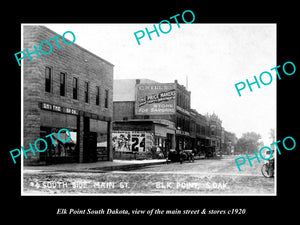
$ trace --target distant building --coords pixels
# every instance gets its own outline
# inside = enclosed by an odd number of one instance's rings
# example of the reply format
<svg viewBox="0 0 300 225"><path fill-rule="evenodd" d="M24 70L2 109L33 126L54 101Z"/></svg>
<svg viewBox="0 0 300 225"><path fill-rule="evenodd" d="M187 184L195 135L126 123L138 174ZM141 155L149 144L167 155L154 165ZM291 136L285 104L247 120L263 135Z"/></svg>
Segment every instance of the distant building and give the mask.
<svg viewBox="0 0 300 225"><path fill-rule="evenodd" d="M194 149L202 155L205 155L206 150L210 145L210 130L209 123L206 117L197 112L194 108L190 110L191 115L190 132L192 140L192 149Z"/></svg>
<svg viewBox="0 0 300 225"><path fill-rule="evenodd" d="M28 158L24 160L25 164L42 164L66 162L93 162L99 160L112 160L111 135L111 123L113 112L112 98L113 96L113 65L109 62L84 49L76 44L68 45L61 44L61 49L58 49L55 40L51 40L53 51L48 55L42 55L38 58L36 53L31 55L32 61L26 57L22 63L24 79L23 100L23 113L24 141L23 145L25 149L29 149L29 143L33 144L39 138L47 139L48 149L44 152L36 152L35 156L31 152L27 152ZM23 25L24 32L23 49L28 49L30 53L34 50L33 46L38 46L41 42L49 40L58 34L43 26L31 26ZM54 137L57 144L53 145L50 138L46 136L63 128L68 129L71 133L72 138L67 144L61 143ZM49 52L49 46L45 44L43 47L44 52ZM62 43L61 37L56 40ZM43 150L43 145L38 147Z"/></svg>
<svg viewBox="0 0 300 225"><path fill-rule="evenodd" d="M224 133L224 154L232 155L235 154L235 146L237 142L238 139L237 138L235 134L231 132L229 132L225 130Z"/></svg>
<svg viewBox="0 0 300 225"><path fill-rule="evenodd" d="M210 145L215 147L216 152L217 152L221 151L222 133L222 122L220 118L214 113L212 114L207 114L206 117L207 118L210 129Z"/></svg>

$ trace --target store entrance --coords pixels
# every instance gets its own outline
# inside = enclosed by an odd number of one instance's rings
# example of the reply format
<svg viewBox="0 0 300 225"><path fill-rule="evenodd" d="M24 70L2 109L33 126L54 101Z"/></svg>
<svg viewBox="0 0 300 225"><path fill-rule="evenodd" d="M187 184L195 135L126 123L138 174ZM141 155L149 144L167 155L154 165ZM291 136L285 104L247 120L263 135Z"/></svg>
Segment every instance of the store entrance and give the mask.
<svg viewBox="0 0 300 225"><path fill-rule="evenodd" d="M84 133L83 140L83 150L84 148L83 155L83 162L96 162L97 160L97 133L95 132L89 132L85 134Z"/></svg>

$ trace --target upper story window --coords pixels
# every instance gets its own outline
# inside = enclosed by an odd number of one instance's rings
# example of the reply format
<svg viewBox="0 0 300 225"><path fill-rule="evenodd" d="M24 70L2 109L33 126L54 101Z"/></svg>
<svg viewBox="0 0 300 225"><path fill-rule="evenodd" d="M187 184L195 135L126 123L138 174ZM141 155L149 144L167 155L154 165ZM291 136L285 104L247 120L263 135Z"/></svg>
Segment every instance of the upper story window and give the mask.
<svg viewBox="0 0 300 225"><path fill-rule="evenodd" d="M87 82L85 82L84 90L85 98L85 102L88 103L89 101L89 83Z"/></svg>
<svg viewBox="0 0 300 225"><path fill-rule="evenodd" d="M100 87L98 86L96 86L96 105L100 105Z"/></svg>
<svg viewBox="0 0 300 225"><path fill-rule="evenodd" d="M50 94L51 90L51 82L52 72L52 68L50 67L46 67L45 70L45 92L49 92Z"/></svg>
<svg viewBox="0 0 300 225"><path fill-rule="evenodd" d="M105 92L105 108L108 108L108 102L109 94L109 90L106 89Z"/></svg>
<svg viewBox="0 0 300 225"><path fill-rule="evenodd" d="M74 77L73 78L73 99L78 99L78 78Z"/></svg>
<svg viewBox="0 0 300 225"><path fill-rule="evenodd" d="M61 96L65 96L65 90L66 84L65 86L66 82L66 74L61 72L60 75L60 94Z"/></svg>

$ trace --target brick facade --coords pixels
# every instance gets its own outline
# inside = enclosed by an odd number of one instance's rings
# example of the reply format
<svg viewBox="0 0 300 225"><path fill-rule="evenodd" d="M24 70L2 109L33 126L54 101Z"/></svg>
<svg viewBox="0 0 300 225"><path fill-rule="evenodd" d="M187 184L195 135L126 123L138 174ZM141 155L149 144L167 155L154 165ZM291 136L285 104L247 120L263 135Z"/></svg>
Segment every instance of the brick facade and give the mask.
<svg viewBox="0 0 300 225"><path fill-rule="evenodd" d="M117 101L113 103L113 119L116 120L123 120L134 119L135 117L135 102L133 101L123 101L117 102Z"/></svg>
<svg viewBox="0 0 300 225"><path fill-rule="evenodd" d="M41 126L47 126L51 125L57 128L70 128L79 130L77 139L80 151L79 157L79 161L83 160L83 152L84 118L89 118L87 124L92 120L103 121L109 124L112 118L113 106L112 102L113 94L113 65L105 60L84 49L76 44L66 45L63 41L61 36L57 38L61 48L60 50L54 40L49 39L58 35L58 34L43 26L31 26L23 25L23 52L26 48L30 52L34 51L34 45L39 50L40 59L35 52L31 55L32 61L30 61L27 55L22 61L23 77L23 103L24 115L23 119L24 129L24 148L28 149L29 143L34 143L36 139L40 138ZM74 115L57 112L49 111L41 109L41 103L46 103L77 110L79 115ZM52 45L52 52L47 55L40 54L39 46L42 41L49 41ZM45 77L46 71L46 67L51 68L50 92L45 91L46 81ZM73 78L78 78L78 95L77 99L73 99ZM65 83L64 96L61 95L60 88L60 73L65 73ZM27 154L29 158L24 162L40 162L40 155L37 151L35 156ZM88 103L85 102L85 82L88 82L89 90ZM43 44L41 49L45 52L51 51L48 44ZM97 86L99 87L100 93L99 105L96 105ZM107 106L105 102L107 90L108 93ZM69 43L72 41L65 39ZM106 136L110 137L109 132ZM109 129L112 126L108 125Z"/></svg>

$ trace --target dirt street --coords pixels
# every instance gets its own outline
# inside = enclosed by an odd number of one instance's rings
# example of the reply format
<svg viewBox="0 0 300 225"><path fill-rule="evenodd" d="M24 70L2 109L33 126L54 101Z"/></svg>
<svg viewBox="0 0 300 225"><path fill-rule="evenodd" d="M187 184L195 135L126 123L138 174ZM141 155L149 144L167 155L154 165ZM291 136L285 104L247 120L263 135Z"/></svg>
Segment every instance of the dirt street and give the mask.
<svg viewBox="0 0 300 225"><path fill-rule="evenodd" d="M234 160L238 156L226 156L221 159L200 159L193 162L175 163L155 165L128 171L112 171L88 170L72 172L52 171L28 171L24 170L24 194L27 195L53 194L66 195L82 194L97 195L101 194L118 195L194 195L275 195L276 193L274 188L276 179L272 178L264 178L260 171L262 164L253 161L253 168L249 164L245 164L241 167L242 171L240 173L235 164Z"/></svg>

